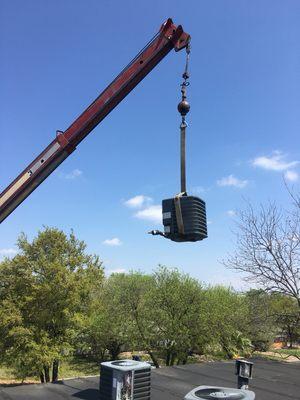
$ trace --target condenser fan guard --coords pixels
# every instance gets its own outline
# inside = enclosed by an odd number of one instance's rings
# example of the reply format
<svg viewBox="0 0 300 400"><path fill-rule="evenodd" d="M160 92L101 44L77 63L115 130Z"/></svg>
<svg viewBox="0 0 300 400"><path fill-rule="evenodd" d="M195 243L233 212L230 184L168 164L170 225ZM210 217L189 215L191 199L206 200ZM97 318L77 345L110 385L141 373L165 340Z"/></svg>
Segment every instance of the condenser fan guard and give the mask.
<svg viewBox="0 0 300 400"><path fill-rule="evenodd" d="M115 361L111 363L112 365L124 367L130 367L135 366L139 364L139 362L132 360L133 361L129 360L118 360L120 361Z"/></svg>
<svg viewBox="0 0 300 400"><path fill-rule="evenodd" d="M184 400L196 400L200 399L207 400L216 400L220 399L225 400L255 400L255 393L249 390L224 387L210 386L199 386L187 394L184 398Z"/></svg>
<svg viewBox="0 0 300 400"><path fill-rule="evenodd" d="M202 389L195 392L195 396L200 399L217 400L215 399L232 400L241 400L246 398L243 393L230 392L230 390L211 388L209 389Z"/></svg>

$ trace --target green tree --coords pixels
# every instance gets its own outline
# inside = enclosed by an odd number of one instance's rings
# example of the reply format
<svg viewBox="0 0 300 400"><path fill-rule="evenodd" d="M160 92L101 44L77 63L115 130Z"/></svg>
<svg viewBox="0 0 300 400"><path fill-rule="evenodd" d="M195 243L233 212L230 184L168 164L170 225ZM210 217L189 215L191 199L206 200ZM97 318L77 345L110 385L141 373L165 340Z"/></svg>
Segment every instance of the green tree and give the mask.
<svg viewBox="0 0 300 400"><path fill-rule="evenodd" d="M205 311L205 323L207 340L211 348L220 346L228 358L232 358L240 353L248 353L251 347L251 343L247 335L247 310L248 312L247 302L244 296L233 291L232 289L221 286L208 287L205 294L206 302Z"/></svg>
<svg viewBox="0 0 300 400"><path fill-rule="evenodd" d="M252 289L247 291L245 295L248 305L248 309L246 317L247 319L247 332L253 346L254 350L263 351L267 351L269 347L272 343L276 335L277 327L274 318L274 311L272 305L272 295L261 289Z"/></svg>
<svg viewBox="0 0 300 400"><path fill-rule="evenodd" d="M12 260L6 259L0 264L0 315L2 319L1 327L0 350L1 361L14 368L18 376L23 377L34 374L39 375L42 381L50 381L50 369L52 369L52 382L58 379L59 362L63 356L73 349L72 345L76 337L78 329L83 322L87 304L92 293L101 287L103 276L102 264L97 257L85 253L85 242L77 240L73 232L68 236L58 229L46 227L30 242L24 234L20 235L17 242L19 253Z"/></svg>
<svg viewBox="0 0 300 400"><path fill-rule="evenodd" d="M204 335L202 320L203 312L203 291L199 282L191 277L187 274L180 273L177 269L169 269L164 266L160 266L154 273L154 284L150 299L151 305L150 309L156 310L153 314L154 327L157 338L157 347L165 359L166 365L174 365L174 362L186 364L189 353L201 346Z"/></svg>
<svg viewBox="0 0 300 400"><path fill-rule="evenodd" d="M94 298L91 304L91 310L89 320L86 325L84 342L87 349L99 360L103 360L108 350L111 359L117 359L124 345L129 346L132 342L132 327L133 323L132 319L124 305L123 295L124 285L124 279L127 283L128 280L125 274L113 274L104 281L102 288Z"/></svg>
<svg viewBox="0 0 300 400"><path fill-rule="evenodd" d="M300 338L300 314L298 305L296 301L292 298L288 296L280 294L274 294L271 296L271 310L274 321L281 335L286 337L286 341L289 343L289 347L292 348L294 343Z"/></svg>
<svg viewBox="0 0 300 400"><path fill-rule="evenodd" d="M141 349L147 351L153 362L156 367L159 367L158 359L155 354L157 339L157 329L153 317L155 313L159 312L157 306L153 306L151 299L154 282L153 277L139 272L132 272L128 274L116 274L113 278L116 291L115 294L116 300L119 305L118 311L123 315L125 324L124 329L126 331L126 335L131 337L130 343L132 347Z"/></svg>
<svg viewBox="0 0 300 400"><path fill-rule="evenodd" d="M189 354L193 349L198 348L203 336L201 336L201 309L202 291L201 286L197 280L193 279L186 274L182 274L178 270L160 266L151 276L137 272L131 272L130 274L116 275L115 282L118 287L117 291L120 305L118 309L123 311L131 337L131 347L139 348L148 352L155 366L159 367L158 356L162 356L168 366L176 363L186 363Z"/></svg>

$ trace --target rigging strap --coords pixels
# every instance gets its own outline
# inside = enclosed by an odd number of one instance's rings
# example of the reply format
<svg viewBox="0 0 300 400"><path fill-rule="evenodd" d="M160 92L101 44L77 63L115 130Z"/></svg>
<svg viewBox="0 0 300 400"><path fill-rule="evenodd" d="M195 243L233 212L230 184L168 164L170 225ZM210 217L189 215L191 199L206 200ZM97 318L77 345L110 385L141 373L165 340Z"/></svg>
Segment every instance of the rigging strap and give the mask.
<svg viewBox="0 0 300 400"><path fill-rule="evenodd" d="M176 195L174 199L175 208L176 218L178 228L178 232L183 235L184 235L184 226L182 214L181 205L180 201L183 194L184 193L179 193L181 194Z"/></svg>

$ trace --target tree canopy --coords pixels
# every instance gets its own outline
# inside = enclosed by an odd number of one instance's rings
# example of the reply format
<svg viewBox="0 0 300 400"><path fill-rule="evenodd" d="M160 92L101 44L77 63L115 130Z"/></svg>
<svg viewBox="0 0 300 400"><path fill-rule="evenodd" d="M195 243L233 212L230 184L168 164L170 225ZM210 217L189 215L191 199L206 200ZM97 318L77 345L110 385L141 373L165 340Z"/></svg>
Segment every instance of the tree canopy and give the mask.
<svg viewBox="0 0 300 400"><path fill-rule="evenodd" d="M296 202L291 210L285 211L277 207L275 203L269 203L266 207L261 205L260 210L255 210L250 203L247 208L238 213L236 237L237 242L236 249L232 255L223 262L226 266L235 270L245 272L247 279L260 285L269 292L280 293L294 298L300 309L300 208Z"/></svg>
<svg viewBox="0 0 300 400"><path fill-rule="evenodd" d="M253 349L266 350L276 335L284 335L291 345L300 338L299 325L299 314L297 298L278 290L270 293L262 289L240 293L222 286L208 286L177 269L160 266L151 274L135 271L104 276L104 269L99 257L86 253L86 244L75 237L72 231L68 236L60 229L45 227L30 241L24 233L20 235L17 242L19 253L11 259L6 258L0 264L0 362L14 369L16 377L39 376L42 382L57 379L60 363L70 354L80 354L91 357L99 362L108 359L117 359L122 351L145 351L156 367L162 365L185 364L191 355L219 354L223 357L231 358L241 354L248 355Z"/></svg>
<svg viewBox="0 0 300 400"><path fill-rule="evenodd" d="M34 373L38 374L42 380L49 381L49 372L51 365L53 374L52 380L56 380L58 375L58 364L63 354L72 350L72 345L81 322L82 314L92 293L101 283L103 279L103 273L102 264L97 257L86 254L84 242L77 240L73 233L68 236L58 229L45 227L31 242L23 233L18 239L17 244L20 253L11 260L5 259L0 265L0 314L2 322L0 328L0 353L1 361L13 367L21 378Z"/></svg>

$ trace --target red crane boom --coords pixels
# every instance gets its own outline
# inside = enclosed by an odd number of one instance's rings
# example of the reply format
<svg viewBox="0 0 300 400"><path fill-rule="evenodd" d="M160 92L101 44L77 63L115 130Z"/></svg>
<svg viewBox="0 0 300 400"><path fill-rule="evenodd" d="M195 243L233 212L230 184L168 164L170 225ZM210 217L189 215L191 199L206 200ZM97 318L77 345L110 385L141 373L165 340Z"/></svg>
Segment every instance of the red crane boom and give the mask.
<svg viewBox="0 0 300 400"><path fill-rule="evenodd" d="M58 131L55 139L46 147L44 151L29 164L24 170L0 195L0 223L45 179L75 150L77 145L122 101L126 96L173 48L178 51L184 48L188 45L190 38L188 34L184 32L181 26L175 26L170 18L161 27L158 33L114 80L94 101L64 132Z"/></svg>

